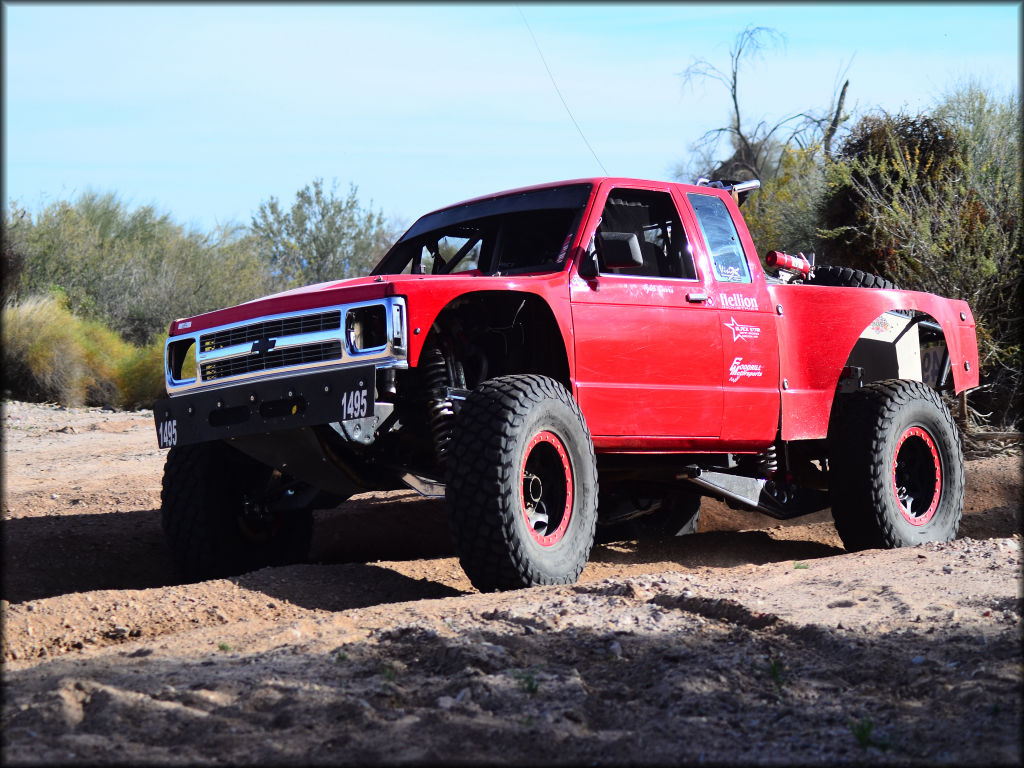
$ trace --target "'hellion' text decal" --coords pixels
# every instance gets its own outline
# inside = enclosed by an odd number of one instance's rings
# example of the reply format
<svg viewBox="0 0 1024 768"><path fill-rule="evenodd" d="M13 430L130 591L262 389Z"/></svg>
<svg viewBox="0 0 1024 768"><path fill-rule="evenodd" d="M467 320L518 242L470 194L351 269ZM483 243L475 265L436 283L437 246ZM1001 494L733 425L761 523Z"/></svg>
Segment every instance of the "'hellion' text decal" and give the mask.
<svg viewBox="0 0 1024 768"><path fill-rule="evenodd" d="M757 299L745 296L740 293L735 293L729 294L719 293L719 299L722 307L727 309L746 310L758 311Z"/></svg>

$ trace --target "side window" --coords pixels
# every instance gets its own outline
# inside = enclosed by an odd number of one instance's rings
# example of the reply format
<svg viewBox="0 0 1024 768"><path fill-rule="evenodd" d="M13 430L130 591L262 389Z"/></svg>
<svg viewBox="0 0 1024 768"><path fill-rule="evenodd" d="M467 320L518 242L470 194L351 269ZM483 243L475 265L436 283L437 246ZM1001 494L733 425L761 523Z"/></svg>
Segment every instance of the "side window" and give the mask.
<svg viewBox="0 0 1024 768"><path fill-rule="evenodd" d="M751 279L749 268L732 218L724 202L715 196L690 193L687 197L693 207L710 254L716 279L722 282L750 283Z"/></svg>
<svg viewBox="0 0 1024 768"><path fill-rule="evenodd" d="M598 262L601 273L696 279L692 252L679 220L675 206L669 193L632 190L613 190L607 199L597 233L631 233L636 235L643 259L643 266L611 268L605 266L598 237Z"/></svg>

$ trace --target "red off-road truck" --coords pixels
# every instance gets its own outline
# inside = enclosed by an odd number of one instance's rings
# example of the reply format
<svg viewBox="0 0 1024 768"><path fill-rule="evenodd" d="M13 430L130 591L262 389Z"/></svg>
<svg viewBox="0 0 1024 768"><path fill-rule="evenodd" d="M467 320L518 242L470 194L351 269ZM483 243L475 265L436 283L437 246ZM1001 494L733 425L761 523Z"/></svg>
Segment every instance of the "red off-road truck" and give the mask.
<svg viewBox="0 0 1024 768"><path fill-rule="evenodd" d="M174 561L187 578L202 578L302 560L309 549L313 509L330 507L362 491L407 488L445 498L454 544L465 572L481 591L576 581L597 535L670 536L695 531L702 495L784 519L830 507L847 549L902 546L955 538L964 505L964 470L958 430L941 396L976 387L978 373L975 323L967 303L899 289L878 277L771 252L764 270L737 204L757 183L692 185L618 178L597 178L548 184L481 197L427 214L415 222L366 277L313 285L171 323L166 347L166 397L153 408L160 447L169 448L163 484L162 522Z"/></svg>

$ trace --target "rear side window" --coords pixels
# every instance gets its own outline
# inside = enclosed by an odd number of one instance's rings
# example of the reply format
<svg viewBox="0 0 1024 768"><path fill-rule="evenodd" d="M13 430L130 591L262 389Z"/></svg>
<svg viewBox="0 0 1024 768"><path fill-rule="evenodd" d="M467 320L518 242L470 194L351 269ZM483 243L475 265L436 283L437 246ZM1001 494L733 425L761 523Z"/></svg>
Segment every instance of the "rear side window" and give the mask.
<svg viewBox="0 0 1024 768"><path fill-rule="evenodd" d="M690 193L687 197L695 212L702 233L710 254L716 279L721 282L750 283L751 277L748 265L733 220L724 202L716 196Z"/></svg>

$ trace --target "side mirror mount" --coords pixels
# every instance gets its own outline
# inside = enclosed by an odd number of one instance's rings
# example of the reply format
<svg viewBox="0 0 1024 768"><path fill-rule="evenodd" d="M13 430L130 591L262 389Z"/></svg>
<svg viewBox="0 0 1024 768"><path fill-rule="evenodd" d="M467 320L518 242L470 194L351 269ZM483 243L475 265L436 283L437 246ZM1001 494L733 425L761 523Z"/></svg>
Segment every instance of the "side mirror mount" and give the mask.
<svg viewBox="0 0 1024 768"><path fill-rule="evenodd" d="M623 268L643 266L643 257L638 238L634 232L604 232L597 235L597 242L606 267L611 268Z"/></svg>
<svg viewBox="0 0 1024 768"><path fill-rule="evenodd" d="M588 279L597 278L599 271L597 254L592 246L583 252L579 263L578 274L583 278Z"/></svg>

